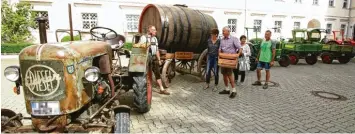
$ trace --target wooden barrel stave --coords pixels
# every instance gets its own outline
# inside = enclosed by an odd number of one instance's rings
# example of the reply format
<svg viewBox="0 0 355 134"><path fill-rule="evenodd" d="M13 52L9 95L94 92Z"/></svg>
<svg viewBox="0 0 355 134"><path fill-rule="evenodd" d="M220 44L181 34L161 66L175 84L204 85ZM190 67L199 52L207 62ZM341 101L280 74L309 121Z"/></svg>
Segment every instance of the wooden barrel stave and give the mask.
<svg viewBox="0 0 355 134"><path fill-rule="evenodd" d="M142 32L146 33L146 28L148 25L152 25L156 26L157 30L157 37L159 40L159 47L165 49L170 53L173 53L177 51L189 52L200 53L207 48L206 42L210 34L210 30L213 28L217 28L217 25L215 21L210 15L204 14L197 10L193 10L189 8L178 6L155 5L149 4L151 5L146 6L141 15L141 18L139 24L139 32L143 33Z"/></svg>

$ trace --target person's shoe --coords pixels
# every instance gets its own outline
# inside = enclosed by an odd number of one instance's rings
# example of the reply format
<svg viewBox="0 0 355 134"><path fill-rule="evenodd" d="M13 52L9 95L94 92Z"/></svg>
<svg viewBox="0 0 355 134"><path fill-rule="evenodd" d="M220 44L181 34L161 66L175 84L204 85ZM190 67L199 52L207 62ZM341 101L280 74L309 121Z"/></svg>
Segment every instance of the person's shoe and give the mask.
<svg viewBox="0 0 355 134"><path fill-rule="evenodd" d="M259 81L255 81L252 85L257 86L261 86L263 84Z"/></svg>
<svg viewBox="0 0 355 134"><path fill-rule="evenodd" d="M268 87L268 83L266 83L263 85L263 89L267 89Z"/></svg>
<svg viewBox="0 0 355 134"><path fill-rule="evenodd" d="M208 89L209 87L209 85L206 85L204 88L204 90Z"/></svg>
<svg viewBox="0 0 355 134"><path fill-rule="evenodd" d="M220 94L230 94L230 91L224 90L220 92L218 93Z"/></svg>
<svg viewBox="0 0 355 134"><path fill-rule="evenodd" d="M160 90L159 94L170 95L170 93L168 91L164 90Z"/></svg>
<svg viewBox="0 0 355 134"><path fill-rule="evenodd" d="M230 98L235 98L237 94L236 92L232 92L229 97Z"/></svg>
<svg viewBox="0 0 355 134"><path fill-rule="evenodd" d="M218 89L217 85L215 85L212 90L214 92L218 91Z"/></svg>
<svg viewBox="0 0 355 134"><path fill-rule="evenodd" d="M234 81L235 85L238 86L239 86L240 83L238 81Z"/></svg>
<svg viewBox="0 0 355 134"><path fill-rule="evenodd" d="M238 85L243 86L244 84L243 83L245 82L240 82L240 84Z"/></svg>

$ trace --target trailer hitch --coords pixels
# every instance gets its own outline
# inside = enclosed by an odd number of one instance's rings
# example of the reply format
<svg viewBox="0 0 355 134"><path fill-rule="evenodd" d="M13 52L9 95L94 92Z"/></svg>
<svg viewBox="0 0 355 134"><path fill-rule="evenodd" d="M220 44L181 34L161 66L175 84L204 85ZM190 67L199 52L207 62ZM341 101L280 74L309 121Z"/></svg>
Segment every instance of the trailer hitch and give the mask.
<svg viewBox="0 0 355 134"><path fill-rule="evenodd" d="M57 128L57 126L51 125L56 119L60 117L61 116L56 116L52 118L44 125L40 125L39 128L39 130L43 132L48 132L52 131Z"/></svg>

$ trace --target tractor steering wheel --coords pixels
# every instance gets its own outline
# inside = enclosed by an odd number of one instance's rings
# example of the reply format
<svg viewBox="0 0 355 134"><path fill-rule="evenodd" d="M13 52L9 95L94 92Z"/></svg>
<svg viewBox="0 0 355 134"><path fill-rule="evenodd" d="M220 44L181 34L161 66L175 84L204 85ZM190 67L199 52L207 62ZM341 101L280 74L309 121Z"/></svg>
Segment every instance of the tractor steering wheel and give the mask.
<svg viewBox="0 0 355 134"><path fill-rule="evenodd" d="M115 39L118 35L115 31L109 28L103 27L95 27L91 29L90 32L91 35L99 39L106 40L110 40ZM106 36L110 33L114 33L114 36L109 36L111 37Z"/></svg>

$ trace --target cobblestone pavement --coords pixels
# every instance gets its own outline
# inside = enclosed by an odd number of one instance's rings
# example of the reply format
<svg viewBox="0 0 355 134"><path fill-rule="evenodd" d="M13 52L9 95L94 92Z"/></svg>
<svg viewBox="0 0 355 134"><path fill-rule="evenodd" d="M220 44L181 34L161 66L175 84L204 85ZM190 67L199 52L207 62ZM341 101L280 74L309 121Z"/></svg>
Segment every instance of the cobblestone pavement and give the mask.
<svg viewBox="0 0 355 134"><path fill-rule="evenodd" d="M149 113L141 115L132 111L131 116L131 133L160 133L209 132L213 133L218 132L298 132L326 132L330 133L341 132L355 132L355 63L349 63L345 65L335 64L327 65L320 62L312 66L306 64L302 59L298 65L292 65L286 68L276 66L271 69L271 80L279 83L279 87L271 87L265 90L258 86L251 86L251 84L256 78L256 72L248 72L245 85L238 88L238 97L229 100L228 95L220 95L216 92L201 89L204 83L199 81L196 77L189 75L179 75L174 78L170 90L173 93L168 97L153 92L153 104ZM12 91L6 91L2 88L1 100L2 108L10 108L18 112L25 112L23 102L23 96L14 99ZM325 99L312 95L310 91L326 91L336 93L344 96L349 99L345 101L338 101ZM220 78L220 90L224 89L222 78ZM122 99L131 100L130 93ZM265 75L263 71L263 80Z"/></svg>

